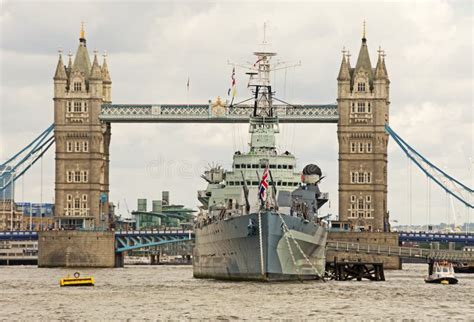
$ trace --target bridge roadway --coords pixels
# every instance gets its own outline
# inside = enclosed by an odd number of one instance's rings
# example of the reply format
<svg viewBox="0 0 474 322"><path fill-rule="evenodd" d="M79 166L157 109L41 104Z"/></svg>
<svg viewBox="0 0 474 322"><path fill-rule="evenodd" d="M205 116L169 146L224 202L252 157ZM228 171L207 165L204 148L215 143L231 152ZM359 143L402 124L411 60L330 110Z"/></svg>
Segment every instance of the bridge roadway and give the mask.
<svg viewBox="0 0 474 322"><path fill-rule="evenodd" d="M147 104L143 105L131 104L103 104L101 108L101 113L98 118L105 122L112 122L135 123L140 122L161 123L249 123L249 117L253 111L253 105L218 106L211 103L207 104ZM283 104L274 106L276 114L280 123L337 123L339 116L336 104L314 105L294 105Z"/></svg>
<svg viewBox="0 0 474 322"><path fill-rule="evenodd" d="M438 233L430 232L432 233L420 232L399 232L399 242L440 242L444 243L451 242L461 243L470 246L474 246L474 234L470 233ZM0 240L37 240L37 232L33 231L0 231ZM174 235L173 231L167 230L150 230L146 231L116 231L116 236L128 236L132 239L132 236L156 236L162 234L169 234ZM184 236L190 232L188 231L184 231ZM176 232L183 232L183 230L175 231Z"/></svg>

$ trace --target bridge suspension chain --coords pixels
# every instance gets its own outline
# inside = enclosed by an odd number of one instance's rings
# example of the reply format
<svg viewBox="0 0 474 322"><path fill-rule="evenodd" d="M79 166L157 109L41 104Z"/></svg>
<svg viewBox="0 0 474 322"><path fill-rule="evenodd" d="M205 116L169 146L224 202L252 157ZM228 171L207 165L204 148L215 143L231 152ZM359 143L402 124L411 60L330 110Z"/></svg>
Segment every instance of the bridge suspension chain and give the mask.
<svg viewBox="0 0 474 322"><path fill-rule="evenodd" d="M18 179L35 164L54 143L54 124L50 126L31 142L12 157L0 165L0 176L3 180L0 186L0 191L4 191L14 182ZM4 178L8 173L8 179Z"/></svg>
<svg viewBox="0 0 474 322"><path fill-rule="evenodd" d="M473 189L467 186L451 176L428 160L407 143L386 124L385 127L386 132L389 134L400 147L410 160L417 165L419 169L423 171L423 172L449 195L455 198L463 204L470 208L474 208L472 200Z"/></svg>

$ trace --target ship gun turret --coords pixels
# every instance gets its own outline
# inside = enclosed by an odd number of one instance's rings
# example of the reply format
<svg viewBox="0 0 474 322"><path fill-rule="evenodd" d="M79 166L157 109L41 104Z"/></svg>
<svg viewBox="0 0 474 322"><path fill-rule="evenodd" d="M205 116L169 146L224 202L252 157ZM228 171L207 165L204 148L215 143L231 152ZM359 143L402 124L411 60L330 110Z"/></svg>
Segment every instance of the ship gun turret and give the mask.
<svg viewBox="0 0 474 322"><path fill-rule="evenodd" d="M328 200L328 194L320 191L318 184L323 178L321 170L317 165L309 164L303 170L301 177L302 184L298 188L291 192L285 191L280 191L277 200L279 207L290 207L290 215L295 216L301 216L306 219L309 220L315 219L318 209L322 207Z"/></svg>

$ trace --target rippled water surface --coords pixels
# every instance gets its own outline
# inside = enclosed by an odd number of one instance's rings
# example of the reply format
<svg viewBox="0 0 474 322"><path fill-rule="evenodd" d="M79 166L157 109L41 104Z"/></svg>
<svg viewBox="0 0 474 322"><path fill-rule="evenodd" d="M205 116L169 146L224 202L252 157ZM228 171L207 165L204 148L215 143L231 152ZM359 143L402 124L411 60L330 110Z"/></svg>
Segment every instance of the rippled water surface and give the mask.
<svg viewBox="0 0 474 322"><path fill-rule="evenodd" d="M117 269L96 269L82 270L83 275L92 274L95 278L97 286L85 288L59 288L59 279L75 272L67 269L51 269L32 267L0 267L0 319L19 319L23 320L38 319L84 319L88 320L121 319L248 319L296 319L315 320L319 318L330 320L374 319L378 318L439 320L458 319L474 321L474 275L459 274L459 285L437 285L424 283L423 278L427 270L427 265L404 265L403 271L386 271L386 282L301 282L281 283L228 282L208 280L200 280L192 278L192 266L133 266Z"/></svg>

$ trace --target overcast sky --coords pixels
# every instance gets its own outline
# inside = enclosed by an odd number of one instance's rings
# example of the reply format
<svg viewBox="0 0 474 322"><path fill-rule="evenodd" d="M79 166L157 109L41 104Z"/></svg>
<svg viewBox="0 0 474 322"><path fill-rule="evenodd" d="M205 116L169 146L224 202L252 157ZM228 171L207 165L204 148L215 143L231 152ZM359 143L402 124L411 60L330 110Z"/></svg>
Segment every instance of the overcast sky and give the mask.
<svg viewBox="0 0 474 322"><path fill-rule="evenodd" d="M108 64L113 83L112 93L113 103L205 103L210 99L226 96L231 69L227 61L244 62L253 60L252 54L263 37L263 21L267 22L267 36L281 61L302 62L301 66L275 75L277 96L293 103L336 103L337 78L343 45L351 51L354 66L361 41L362 20L367 20L367 35L372 64L376 63L378 45L387 51L386 62L391 84L390 126L403 138L430 160L469 186L473 187L473 1L390 2L386 3L364 2L224 2L220 3L179 1L154 3L146 2L35 2L1 1L0 26L0 163L14 154L53 122L53 76L58 57L57 49L77 51L80 21L85 21L87 43L91 56L94 49L109 52ZM247 125L157 124L112 124L110 200L120 204L119 212L126 215L125 198L130 209L136 209L136 198L160 199L162 190L169 190L172 202L194 207L198 204L196 190L205 188L205 182L198 177L205 165L214 161L230 168L233 151L245 149L248 138ZM323 212L337 213L338 151L336 124L313 124L309 125L283 125L278 141L280 149L294 151L300 169L308 163L318 163L326 176L321 187L330 193L332 203ZM389 140L389 207L391 219L403 223L410 223L408 171L406 158L394 141ZM37 163L17 185L16 200L52 202L54 195L54 154L52 149L43 160L43 189L40 184L41 164ZM451 221L464 222L468 215L467 209L454 202L454 213L445 193L431 184L431 219L432 223ZM412 166L412 184L411 223L427 223L429 210L427 178ZM237 99L248 98L244 71L237 70ZM185 88L188 76L190 80L189 96Z"/></svg>

